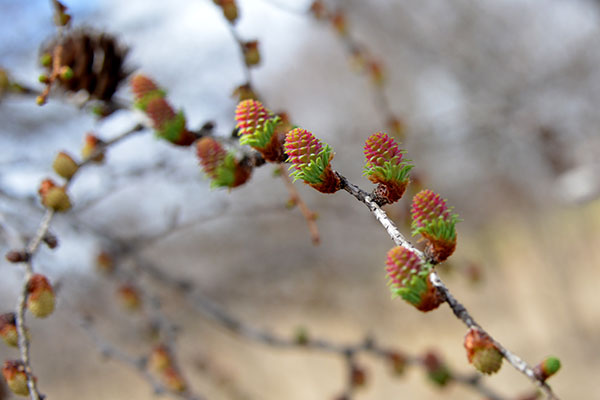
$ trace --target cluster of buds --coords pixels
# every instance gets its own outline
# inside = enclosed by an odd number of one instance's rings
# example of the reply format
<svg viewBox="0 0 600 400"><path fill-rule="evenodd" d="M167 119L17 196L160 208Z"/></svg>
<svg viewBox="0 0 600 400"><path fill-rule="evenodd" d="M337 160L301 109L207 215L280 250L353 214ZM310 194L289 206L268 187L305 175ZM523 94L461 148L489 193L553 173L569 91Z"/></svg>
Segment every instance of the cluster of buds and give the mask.
<svg viewBox="0 0 600 400"><path fill-rule="evenodd" d="M455 226L458 221L459 223L458 215L452 213L452 208L448 207L445 199L442 199L440 195L428 190L422 190L414 196L411 208L413 235L419 234L429 242L429 244L426 251L438 262L445 261L454 251L456 247L457 237Z"/></svg>
<svg viewBox="0 0 600 400"><path fill-rule="evenodd" d="M167 101L165 91L158 87L154 81L143 75L136 75L131 80L131 87L135 100L135 106L145 112L147 116L151 119L157 136L179 146L189 146L196 140L196 136L187 129L185 116L182 111L176 112Z"/></svg>
<svg viewBox="0 0 600 400"><path fill-rule="evenodd" d="M238 9L235 0L213 0L216 5L221 8L224 16L230 23L235 23L238 17Z"/></svg>
<svg viewBox="0 0 600 400"><path fill-rule="evenodd" d="M334 156L333 149L327 144L320 141L309 132L301 128L295 128L287 133L285 141L285 152L288 156L288 160L291 164L292 174L294 181L300 179L318 191L325 193L333 193L337 191L341 188L341 181L339 177L332 169L330 163Z"/></svg>
<svg viewBox="0 0 600 400"><path fill-rule="evenodd" d="M225 150L221 144L215 139L211 137L204 137L196 143L196 151L202 167L207 176L211 178L211 188L223 187L234 188L243 184L249 179L252 171L250 166L243 165L240 161L237 160L234 152Z"/></svg>
<svg viewBox="0 0 600 400"><path fill-rule="evenodd" d="M71 208L71 202L64 186L58 186L50 179L44 179L40 185L38 192L40 196L42 205L49 209L59 212L65 212Z"/></svg>
<svg viewBox="0 0 600 400"><path fill-rule="evenodd" d="M436 289L429 280L429 275L432 270L432 266L421 259L416 253L402 246L398 246L391 249L387 254L386 269L389 281L387 281L394 297L401 297L421 311L426 312L435 309L443 302Z"/></svg>
<svg viewBox="0 0 600 400"><path fill-rule="evenodd" d="M490 337L485 333L476 328L470 328L465 337L464 346L467 352L468 361L479 371L485 374L492 374L497 372L501 368L503 357Z"/></svg>
<svg viewBox="0 0 600 400"><path fill-rule="evenodd" d="M283 146L284 136L285 132L277 128L283 120L280 117L275 115L269 110L259 101L250 99L240 102L235 111L236 128L240 137L240 144L249 145L261 153L264 159L269 162L284 162L286 158Z"/></svg>
<svg viewBox="0 0 600 400"><path fill-rule="evenodd" d="M409 182L409 174L413 166L403 159L403 155L405 151L400 149L397 143L385 133L381 132L377 132L369 137L366 141L364 148L364 152L366 159L364 174L374 183L378 184L374 194L375 200L380 204L394 203L400 199L404 193Z"/></svg>
<svg viewBox="0 0 600 400"><path fill-rule="evenodd" d="M87 133L84 141L84 145L81 150L82 159L86 160L90 159L95 162L100 163L104 161L105 155L103 151L104 142L92 133Z"/></svg>
<svg viewBox="0 0 600 400"><path fill-rule="evenodd" d="M27 375L25 371L25 367L21 361L9 360L4 363L2 371L5 380L10 390L14 393L21 396L29 396L29 389L27 381Z"/></svg>

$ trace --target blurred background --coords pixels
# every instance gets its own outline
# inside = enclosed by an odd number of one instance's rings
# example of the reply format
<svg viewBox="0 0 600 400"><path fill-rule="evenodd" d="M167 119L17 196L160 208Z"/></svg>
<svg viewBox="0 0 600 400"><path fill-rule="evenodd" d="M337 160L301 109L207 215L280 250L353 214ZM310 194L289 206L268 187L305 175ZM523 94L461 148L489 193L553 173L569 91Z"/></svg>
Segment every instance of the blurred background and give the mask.
<svg viewBox="0 0 600 400"><path fill-rule="evenodd" d="M362 175L364 141L371 133L388 129L388 113L398 117L404 129L396 134L416 166L414 173L420 184L443 195L464 220L458 226L459 241L456 255L438 269L453 293L496 339L534 365L550 354L560 357L564 368L549 382L562 399L600 399L596 378L600 365L600 308L596 290L600 275L600 114L595 110L600 102L600 2L589 0L536 0L432 1L347 0L323 2L329 9L343 11L349 36L383 68L384 84L378 87L334 27L306 12L311 1L238 0L240 18L234 28L244 40L258 40L262 63L251 71L254 88L270 110L287 112L292 120L335 148L334 168L367 191L373 187ZM175 147L142 133L111 148L105 164L83 169L70 189L74 210L55 219L52 230L61 240L57 250L42 249L33 266L60 286L57 311L47 320L30 319L33 366L41 389L51 399L152 399L152 389L131 367L106 359L78 324L84 314L93 316L97 330L128 351L142 353L150 347L144 313L127 313L117 304L115 281L97 274L94 260L98 252L117 244L142 242L137 253L194 287L245 323L291 337L300 329L341 344L361 341L368 334L381 344L416 356L434 348L456 372L471 373L462 343L466 330L446 306L424 315L388 293L384 270L385 253L394 244L364 206L346 194L323 195L300 183L295 184L309 207L319 214L320 246L313 246L301 212L285 207L290 194L269 165L256 169L250 183L231 191L211 190L191 149ZM230 135L237 98L232 92L246 80L239 48L220 9L208 0L159 2L102 0L65 1L76 25L112 33L128 48L127 69L144 72L168 90L170 103L184 109L191 128L214 120L216 135ZM341 357L299 349L274 349L231 333L197 313L185 296L141 275L134 283L152 288L162 300L162 310L177 324L180 366L191 387L211 399L332 399L344 389L346 372ZM32 235L43 212L36 199L39 181L50 174L52 161L60 149L78 155L86 131L112 138L138 121L141 115L124 110L100 120L57 91L43 108L36 105L34 97L8 94L0 98L0 235L2 251L15 247L14 234ZM15 80L40 90L39 48L56 34L49 0L0 0L0 65ZM380 360L362 355L358 360L368 374L367 383L353 399L482 399L482 395L454 383L440 389L427 380L421 368L413 368L396 378ZM532 383L505 363L503 369L485 382L508 400L533 391ZM13 311L24 272L1 258L0 312ZM385 209L406 232L407 198ZM19 357L15 349L0 347L1 360ZM115 97L128 102L132 96L125 84Z"/></svg>

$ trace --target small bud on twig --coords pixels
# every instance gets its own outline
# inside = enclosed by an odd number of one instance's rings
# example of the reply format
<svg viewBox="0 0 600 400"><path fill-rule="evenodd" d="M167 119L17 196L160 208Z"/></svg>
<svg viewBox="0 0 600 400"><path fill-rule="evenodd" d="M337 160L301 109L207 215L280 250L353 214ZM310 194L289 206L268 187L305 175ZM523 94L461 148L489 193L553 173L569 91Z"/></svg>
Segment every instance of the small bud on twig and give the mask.
<svg viewBox="0 0 600 400"><path fill-rule="evenodd" d="M467 351L467 357L469 361L476 369L485 374L491 374L496 372L501 368L503 357L489 336L485 333L476 328L471 328L465 336L464 346Z"/></svg>
<svg viewBox="0 0 600 400"><path fill-rule="evenodd" d="M18 395L25 396L29 395L29 389L27 383L27 377L24 366L22 362L14 360L15 361L6 361L3 366L2 372L8 386L12 392Z"/></svg>
<svg viewBox="0 0 600 400"><path fill-rule="evenodd" d="M55 295L52 287L47 278L43 275L39 274L34 274L27 283L27 308L33 315L39 318L44 318L50 315L54 311L55 305Z"/></svg>

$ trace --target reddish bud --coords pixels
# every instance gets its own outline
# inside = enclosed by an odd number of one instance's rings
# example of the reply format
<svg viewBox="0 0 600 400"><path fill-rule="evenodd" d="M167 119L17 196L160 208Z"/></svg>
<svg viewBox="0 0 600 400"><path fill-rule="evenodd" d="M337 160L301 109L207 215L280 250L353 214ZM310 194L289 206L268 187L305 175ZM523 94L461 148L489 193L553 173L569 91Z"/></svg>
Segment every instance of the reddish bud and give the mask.
<svg viewBox="0 0 600 400"><path fill-rule="evenodd" d="M224 161L227 154L226 150L221 145L218 141L211 137L206 136L197 141L196 148L197 155L200 160L200 163L205 173L213 179L216 178L216 173L217 169Z"/></svg>
<svg viewBox="0 0 600 400"><path fill-rule="evenodd" d="M365 386L367 381L367 375L366 370L356 365L352 365L350 373L351 379L351 384L353 388L356 388Z"/></svg>
<svg viewBox="0 0 600 400"><path fill-rule="evenodd" d="M33 315L39 318L44 318L50 315L54 311L55 305L55 295L52 287L48 280L44 275L38 274L34 274L27 283L27 308Z"/></svg>
<svg viewBox="0 0 600 400"><path fill-rule="evenodd" d="M430 281L429 277L432 267L421 259L416 253L402 246L398 246L391 249L387 254L386 267L387 274L389 279L388 284L394 296L399 296L414 306L419 310L425 312L436 309L443 301L437 290Z"/></svg>
<svg viewBox="0 0 600 400"><path fill-rule="evenodd" d="M428 252L439 262L445 261L454 251L456 247L457 237L455 225L459 220L457 214L453 214L451 208L447 206L446 201L440 195L428 190L423 190L414 196L411 209L413 234L421 234L429 243Z"/></svg>
<svg viewBox="0 0 600 400"><path fill-rule="evenodd" d="M312 133L301 128L296 128L287 133L285 141L285 152L288 157L288 161L293 165L289 168L294 170L291 175L296 179L301 179L308 184L317 190L324 193L333 193L337 191L341 188L341 183L340 178L331 170L330 162L334 155L333 150L329 145L321 143Z"/></svg>
<svg viewBox="0 0 600 400"><path fill-rule="evenodd" d="M8 252L7 252L5 256L7 260L8 261L12 263L19 263L28 261L30 259L30 255L27 251L23 250L12 250Z"/></svg>
<svg viewBox="0 0 600 400"><path fill-rule="evenodd" d="M49 232L47 232L43 237L42 239L45 244L51 249L55 249L58 245L59 244L58 239L55 235Z"/></svg>

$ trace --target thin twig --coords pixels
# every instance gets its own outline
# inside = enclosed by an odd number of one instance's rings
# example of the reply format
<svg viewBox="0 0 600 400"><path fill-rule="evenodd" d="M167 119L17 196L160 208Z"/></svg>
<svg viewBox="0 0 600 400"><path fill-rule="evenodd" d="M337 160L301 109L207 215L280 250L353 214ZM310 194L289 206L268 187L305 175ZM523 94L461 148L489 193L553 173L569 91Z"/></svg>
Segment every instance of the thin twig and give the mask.
<svg viewBox="0 0 600 400"><path fill-rule="evenodd" d="M295 187L287 173L286 168L281 164L277 167L281 177L290 194L290 199L301 211L308 225L313 244L317 246L320 242L320 236L318 227L315 221L316 215L313 211L311 211L301 197L296 187Z"/></svg>
<svg viewBox="0 0 600 400"><path fill-rule="evenodd" d="M454 314L459 319L469 328L475 328L489 336L493 341L498 350L513 367L533 381L544 393L548 399L552 399L559 400L547 383L537 378L532 367L530 366L519 357L504 347L501 343L497 341L477 323L462 304L456 300L440 278L437 272L433 271L429 277L430 281L436 288L441 296L450 307ZM427 258L424 253L415 248L402 234L386 214L371 198L369 194L350 182L344 177L338 173L342 183L342 188L368 207L375 217L383 226L396 245L405 247L413 252L425 261L431 264L436 264L435 260Z"/></svg>
<svg viewBox="0 0 600 400"><path fill-rule="evenodd" d="M23 263L25 268L25 274L16 307L16 323L18 338L18 347L26 376L30 396L32 400L39 400L43 397L39 392L36 381L33 374L30 362L30 345L25 322L25 310L27 305L28 291L28 284L34 273L32 259L39 249L44 237L48 232L53 218L55 214L54 210L48 209L44 214L37 230L34 235L25 247L26 253L26 261ZM106 149L106 148L143 129L143 125L136 125L134 128L104 143L92 156L92 158ZM79 169L90 162L90 158L78 164ZM65 182L65 188L69 186L72 181L72 177Z"/></svg>

